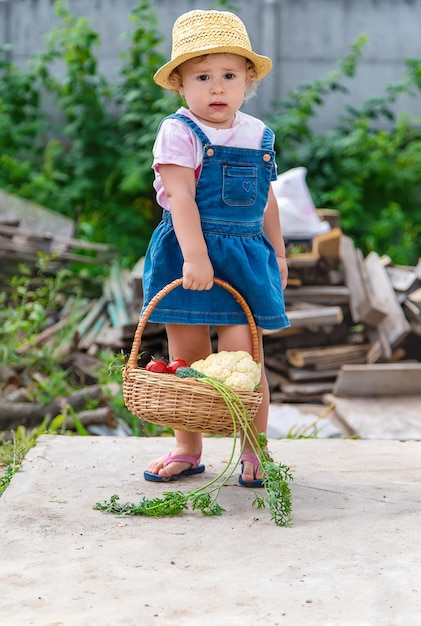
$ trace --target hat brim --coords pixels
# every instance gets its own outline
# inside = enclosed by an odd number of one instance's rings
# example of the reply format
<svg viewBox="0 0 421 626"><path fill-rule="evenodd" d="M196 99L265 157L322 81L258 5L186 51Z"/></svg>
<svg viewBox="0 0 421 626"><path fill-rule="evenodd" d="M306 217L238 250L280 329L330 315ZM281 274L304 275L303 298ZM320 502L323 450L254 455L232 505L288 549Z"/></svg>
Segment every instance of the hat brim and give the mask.
<svg viewBox="0 0 421 626"><path fill-rule="evenodd" d="M216 53L226 53L237 54L248 59L253 63L256 73L256 79L260 80L269 73L272 67L272 61L267 56L259 55L242 47L230 46L216 46L193 52L182 54L167 63L157 70L153 78L156 84L166 89L173 90L174 86L169 78L174 69L184 62L204 55Z"/></svg>

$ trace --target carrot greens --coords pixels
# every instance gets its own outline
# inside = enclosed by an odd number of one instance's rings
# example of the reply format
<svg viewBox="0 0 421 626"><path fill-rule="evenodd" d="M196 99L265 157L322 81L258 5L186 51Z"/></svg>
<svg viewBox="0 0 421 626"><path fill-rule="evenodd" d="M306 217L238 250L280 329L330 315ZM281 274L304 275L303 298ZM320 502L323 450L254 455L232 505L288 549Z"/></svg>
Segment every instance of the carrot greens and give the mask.
<svg viewBox="0 0 421 626"><path fill-rule="evenodd" d="M110 500L95 505L94 509L118 515L141 515L158 517L178 515L191 506L191 510L200 510L205 516L220 515L225 511L217 501L220 491L232 476L240 463L246 441L248 441L260 462L265 497L257 494L252 506L259 508L264 508L268 506L272 519L277 526L287 526L291 524L291 493L289 482L294 479L288 466L276 463L271 457L267 449L267 438L265 434L257 432L253 424L249 422L247 409L239 396L234 391L224 384L209 377L200 377L202 382L215 388L224 400L230 412L233 422L233 445L230 457L224 469L213 479L194 491L184 495L181 491L164 492L163 497L150 499L145 497L137 504L130 503L120 504L118 495L111 496ZM242 430L244 434L239 456L234 464L238 427Z"/></svg>

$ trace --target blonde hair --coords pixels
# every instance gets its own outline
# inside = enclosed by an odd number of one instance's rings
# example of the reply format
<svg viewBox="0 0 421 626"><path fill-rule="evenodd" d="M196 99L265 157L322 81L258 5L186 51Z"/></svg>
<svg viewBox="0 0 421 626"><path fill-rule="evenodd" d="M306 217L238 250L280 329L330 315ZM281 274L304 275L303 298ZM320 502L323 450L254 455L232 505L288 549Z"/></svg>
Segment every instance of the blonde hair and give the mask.
<svg viewBox="0 0 421 626"><path fill-rule="evenodd" d="M254 96L257 90L259 82L256 77L257 75L255 67L252 61L246 58L246 66L247 74L250 80L249 84L246 89L246 94L244 100L248 100ZM178 93L181 86L181 78L180 67L184 64L179 64L171 73L168 79L172 86L171 91L175 93ZM208 55L204 54L195 58L199 62L205 59Z"/></svg>

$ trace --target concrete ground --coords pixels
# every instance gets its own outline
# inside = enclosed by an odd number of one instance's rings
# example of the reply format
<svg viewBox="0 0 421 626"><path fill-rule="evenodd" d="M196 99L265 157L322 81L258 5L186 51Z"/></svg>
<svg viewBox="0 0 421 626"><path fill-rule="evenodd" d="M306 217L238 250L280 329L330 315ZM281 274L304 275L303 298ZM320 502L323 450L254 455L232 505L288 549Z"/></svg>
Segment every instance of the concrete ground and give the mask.
<svg viewBox="0 0 421 626"><path fill-rule="evenodd" d="M293 524L289 529L275 526L268 511L252 508L253 493L237 485L236 475L222 491L220 501L226 511L221 517L205 517L199 512L187 512L172 518L119 517L94 510L93 505L117 493L123 502L136 502L171 489L189 490L215 476L229 457L232 441L228 438L206 438L203 457L208 472L179 483L160 485L144 482L142 472L149 459L171 449L172 439L42 436L0 500L0 625L5 626L156 626L285 626L421 626L421 442L359 441L339 439L273 440L269 445L276 459L290 466L293 473Z"/></svg>

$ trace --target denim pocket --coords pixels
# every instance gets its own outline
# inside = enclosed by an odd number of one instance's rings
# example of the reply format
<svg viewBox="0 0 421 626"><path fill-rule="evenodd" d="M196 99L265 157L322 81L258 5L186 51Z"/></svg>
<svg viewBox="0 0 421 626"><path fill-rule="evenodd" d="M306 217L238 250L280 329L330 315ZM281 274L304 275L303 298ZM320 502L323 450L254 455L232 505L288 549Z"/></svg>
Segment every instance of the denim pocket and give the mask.
<svg viewBox="0 0 421 626"><path fill-rule="evenodd" d="M235 166L225 165L223 168L223 182L222 195L224 203L230 206L250 206L254 204L256 200L257 190L257 168L253 166Z"/></svg>

